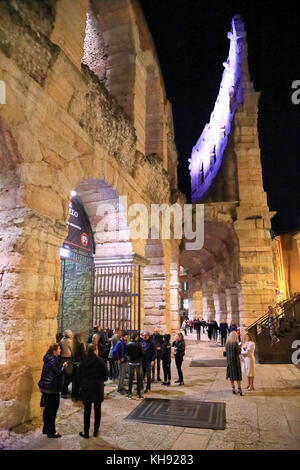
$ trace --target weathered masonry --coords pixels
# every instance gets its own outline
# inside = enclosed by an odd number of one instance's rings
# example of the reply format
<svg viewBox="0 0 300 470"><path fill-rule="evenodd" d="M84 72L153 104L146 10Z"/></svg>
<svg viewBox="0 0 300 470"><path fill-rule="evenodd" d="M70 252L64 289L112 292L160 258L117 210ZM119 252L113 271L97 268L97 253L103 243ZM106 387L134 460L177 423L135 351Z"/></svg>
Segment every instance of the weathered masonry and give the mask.
<svg viewBox="0 0 300 470"><path fill-rule="evenodd" d="M114 276L108 276L113 295L119 288L123 294L125 288L111 283L117 271L140 272L140 322L151 330L156 324L166 331L175 331L179 328L178 301L179 240L131 240L129 228L111 232L100 228L101 217L97 211L99 204L108 203L115 207L120 196L127 196L128 204L139 203L149 208L152 203L169 203L181 198L177 190L177 153L174 141L172 111L167 99L155 50L138 2L129 0L86 0L0 1L0 79L6 84L6 104L1 106L0 135L0 339L1 347L0 380L0 426L8 428L40 414L38 382L47 345L54 341L61 317L57 318L62 298L61 252L64 266L65 294L72 292L74 305L73 315L78 315L78 301L81 315L91 308L87 294L91 287L89 271L84 263L71 262L63 245L66 239L72 190L77 194L87 215L94 238L93 265L100 278L106 267L114 267ZM101 320L101 309L106 301L98 290L95 320ZM69 327L70 308L65 295L63 328ZM79 318L77 328L87 330L87 319L85 315ZM119 301L125 316L125 296ZM127 217L121 212L118 217Z"/></svg>

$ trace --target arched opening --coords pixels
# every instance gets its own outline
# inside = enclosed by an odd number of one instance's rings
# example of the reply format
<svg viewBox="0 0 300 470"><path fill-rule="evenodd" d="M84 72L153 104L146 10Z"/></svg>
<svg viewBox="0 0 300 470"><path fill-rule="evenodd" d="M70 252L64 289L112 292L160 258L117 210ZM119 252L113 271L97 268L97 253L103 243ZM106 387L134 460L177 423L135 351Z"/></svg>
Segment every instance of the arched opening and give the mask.
<svg viewBox="0 0 300 470"><path fill-rule="evenodd" d="M73 332L80 332L86 337L90 328L96 325L100 325L105 329L112 329L118 327L129 330L139 330L141 321L141 264L137 256L133 252L127 220L126 206L114 189L103 180L90 179L81 182L73 193L69 208L68 234L61 249L61 293L58 317L58 330L61 334L65 329L70 328Z"/></svg>

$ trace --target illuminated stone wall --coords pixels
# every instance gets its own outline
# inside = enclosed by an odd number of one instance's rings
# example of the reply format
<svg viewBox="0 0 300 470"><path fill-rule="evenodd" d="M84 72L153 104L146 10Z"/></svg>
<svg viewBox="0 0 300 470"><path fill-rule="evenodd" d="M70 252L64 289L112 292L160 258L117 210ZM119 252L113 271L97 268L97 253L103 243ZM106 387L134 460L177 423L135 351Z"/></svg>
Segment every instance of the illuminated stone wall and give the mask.
<svg viewBox="0 0 300 470"><path fill-rule="evenodd" d="M147 156L143 152L142 136L138 147L135 125L135 114L126 113L117 98L112 95L103 82L88 67L81 64L86 26L87 0L59 0L55 2L30 2L31 9L26 2L0 2L0 79L6 83L6 105L1 105L0 134L0 327L1 348L5 348L6 358L0 365L0 427L10 428L35 416L41 416L40 393L37 385L42 370L42 358L57 332L57 317L61 286L60 249L66 237L70 193L84 181L90 184L105 182L118 195L127 195L129 204L140 203L149 208L152 202L168 203L176 180L168 175L168 154ZM130 250L145 258L146 240L132 240ZM110 51L119 49L121 56L122 33L112 42L110 34L103 35ZM165 272L169 273L172 248L170 240L163 244ZM158 66L154 49L150 43L145 49L145 57ZM90 206L89 216L94 232L97 224L95 200ZM136 28L135 7L127 28ZM141 31L149 34L140 14L138 23ZM170 299L169 277L165 286L164 299ZM111 87L115 79L110 75ZM118 22L118 11L116 17L112 22ZM169 311L166 315L170 324ZM172 164L176 161L173 153Z"/></svg>

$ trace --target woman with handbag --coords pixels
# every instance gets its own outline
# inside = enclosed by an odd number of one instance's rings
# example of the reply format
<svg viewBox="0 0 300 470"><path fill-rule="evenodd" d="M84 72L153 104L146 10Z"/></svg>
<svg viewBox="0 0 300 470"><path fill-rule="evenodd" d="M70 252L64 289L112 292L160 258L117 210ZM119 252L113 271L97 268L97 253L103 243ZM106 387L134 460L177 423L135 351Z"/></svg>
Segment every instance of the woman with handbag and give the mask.
<svg viewBox="0 0 300 470"><path fill-rule="evenodd" d="M63 382L64 370L68 364L66 361L62 366L58 358L60 347L57 343L52 343L43 359L44 364L40 380L38 385L42 394L41 402L41 406L44 407L43 417L44 423L43 430L43 434L47 434L48 438L60 438L61 434L57 433L55 427L55 422L57 413L59 406L60 394Z"/></svg>
<svg viewBox="0 0 300 470"><path fill-rule="evenodd" d="M242 376L240 360L240 356L241 350L239 345L238 336L236 331L231 331L228 337L226 344L227 373L226 379L230 379L232 387L232 393L237 394L235 387L235 380L238 385L238 392L241 397L242 395L242 391L241 386Z"/></svg>
<svg viewBox="0 0 300 470"><path fill-rule="evenodd" d="M247 333L244 338L244 342L242 345L241 355L242 361L242 367L243 371L246 375L248 380L247 390L250 391L256 390L254 389L255 359L254 355L255 347L255 343L252 337Z"/></svg>

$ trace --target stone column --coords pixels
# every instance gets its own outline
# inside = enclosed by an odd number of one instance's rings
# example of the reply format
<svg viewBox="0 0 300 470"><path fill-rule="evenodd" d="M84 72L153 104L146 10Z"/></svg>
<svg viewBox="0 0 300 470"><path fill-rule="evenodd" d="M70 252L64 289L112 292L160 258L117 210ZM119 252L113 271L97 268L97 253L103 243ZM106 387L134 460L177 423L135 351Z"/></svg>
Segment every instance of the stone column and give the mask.
<svg viewBox="0 0 300 470"><path fill-rule="evenodd" d="M218 324L219 325L222 319L226 319L227 315L227 313L226 296L225 291L219 290L215 290L213 296L214 300L215 312L215 319Z"/></svg>
<svg viewBox="0 0 300 470"><path fill-rule="evenodd" d="M237 287L233 286L225 289L226 297L227 319L228 326L230 324L233 319L235 321L238 326L240 322L239 317L239 309L238 294Z"/></svg>
<svg viewBox="0 0 300 470"><path fill-rule="evenodd" d="M213 294L213 284L209 281L204 281L202 285L203 301L203 319L206 321L215 319L215 310Z"/></svg>

